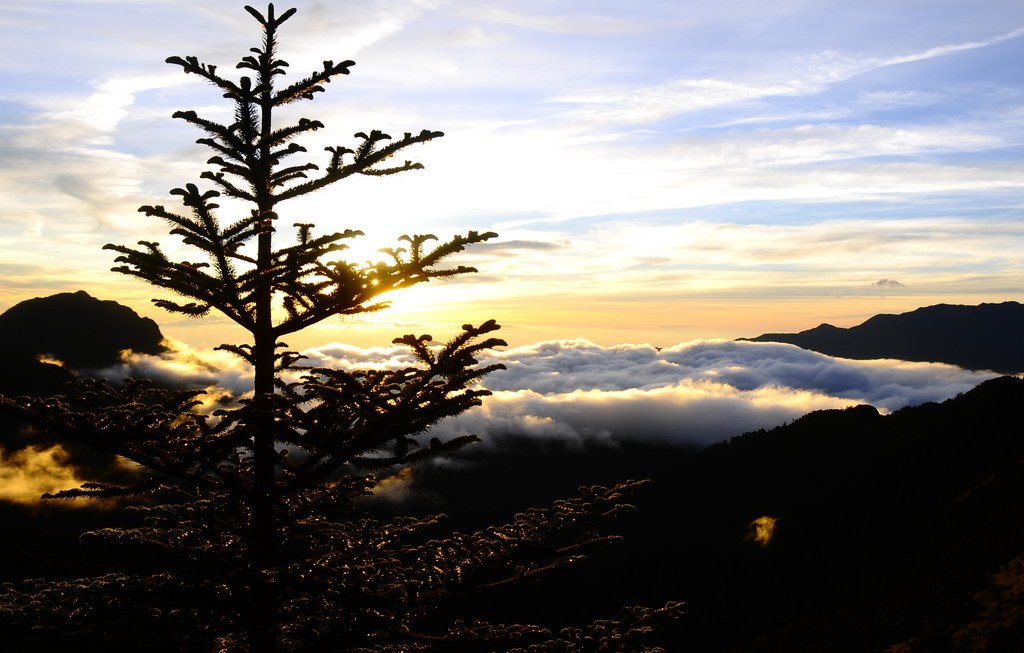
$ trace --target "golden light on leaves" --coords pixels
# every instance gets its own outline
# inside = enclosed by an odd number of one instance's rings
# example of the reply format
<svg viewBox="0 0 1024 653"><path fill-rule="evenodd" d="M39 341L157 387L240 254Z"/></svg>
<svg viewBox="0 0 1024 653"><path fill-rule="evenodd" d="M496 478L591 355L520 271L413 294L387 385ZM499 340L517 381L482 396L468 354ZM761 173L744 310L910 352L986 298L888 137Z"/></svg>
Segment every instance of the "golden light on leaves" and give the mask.
<svg viewBox="0 0 1024 653"><path fill-rule="evenodd" d="M770 516L765 515L757 518L749 524L748 529L747 539L761 546L767 546L773 538L777 524L778 519Z"/></svg>

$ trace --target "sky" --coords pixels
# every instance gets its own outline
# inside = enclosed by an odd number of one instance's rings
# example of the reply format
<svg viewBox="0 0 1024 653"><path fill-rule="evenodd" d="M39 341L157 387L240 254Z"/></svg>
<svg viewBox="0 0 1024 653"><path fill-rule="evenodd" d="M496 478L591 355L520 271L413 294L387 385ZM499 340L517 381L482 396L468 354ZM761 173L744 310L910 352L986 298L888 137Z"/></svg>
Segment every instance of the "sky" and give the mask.
<svg viewBox="0 0 1024 653"><path fill-rule="evenodd" d="M350 179L280 209L287 222L315 222L322 231L352 228L366 232L351 255L366 258L404 234L495 230L500 238L465 252L457 263L476 266L480 273L394 293L392 309L360 318L337 319L293 337L290 346L306 348L337 341L369 347L409 332L446 336L465 323L497 318L511 346L582 337L602 346L647 343L665 347L697 338L728 338L806 329L823 322L850 327L877 313L897 313L936 303L972 304L1024 299L1024 74L1024 3L994 0L707 2L564 0L377 0L333 2L301 1L277 5L300 10L282 29L280 55L302 74L326 59L357 61L350 73L295 110L327 125L304 141L314 160L326 145L353 144L353 133L377 128L395 134L429 128L447 134L410 154L426 168L394 177ZM258 24L236 3L205 0L0 1L0 310L31 297L78 289L121 302L158 321L165 333L197 347L243 340L245 335L220 319L180 320L149 304L154 292L142 282L110 272L112 257L101 245L154 239L174 248L163 224L136 211L141 204L173 203L167 190L197 180L211 152L193 142L202 135L169 115L180 108L223 119L229 109L215 89L163 62L168 55L194 55L227 71L259 40Z"/></svg>

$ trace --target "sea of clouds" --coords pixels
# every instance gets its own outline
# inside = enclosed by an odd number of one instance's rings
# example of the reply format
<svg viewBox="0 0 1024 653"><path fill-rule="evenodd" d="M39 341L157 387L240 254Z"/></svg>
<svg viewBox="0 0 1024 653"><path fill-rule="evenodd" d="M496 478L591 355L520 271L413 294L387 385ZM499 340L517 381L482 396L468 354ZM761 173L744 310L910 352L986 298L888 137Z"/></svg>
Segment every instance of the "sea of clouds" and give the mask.
<svg viewBox="0 0 1024 653"><path fill-rule="evenodd" d="M951 365L890 360L859 361L831 357L786 344L699 339L660 350L647 344L605 347L583 339L544 342L481 354L480 364L502 363L506 368L486 376L483 383L493 394L482 405L433 426L430 435L445 438L472 432L499 449L509 436L555 439L572 445L640 441L702 446L758 429L775 427L815 410L870 403L884 413L930 401L941 401L968 390L996 374L966 370ZM128 353L118 366L84 373L117 381L129 377L150 378L163 385L207 390L204 409L209 411L243 397L252 387L252 370L233 354L212 350L193 350L183 343L172 342L169 352L155 356ZM110 473L107 460L78 459L57 443L49 448L30 446L0 449L0 500L35 505L40 494L76 486L98 474ZM307 364L342 369L397 369L418 364L407 347L361 348L336 343L306 350ZM387 491L400 498L407 490L408 478L398 475Z"/></svg>
<svg viewBox="0 0 1024 653"><path fill-rule="evenodd" d="M890 360L859 361L831 357L786 344L699 339L660 350L647 344L604 347L583 339L544 342L496 351L480 357L481 364L502 363L507 367L484 378L484 385L493 392L483 405L436 425L430 434L442 437L470 433L482 436L523 435L574 440L648 440L700 446L753 430L777 426L812 411L868 403L885 412L930 401L940 401L964 392L996 374L966 370L951 365ZM192 351L180 343L172 353L161 356L129 356L123 366L103 371L109 377L141 376L175 384L211 388L210 401L224 398L225 392L239 396L251 387L251 373L239 360L224 352ZM407 367L416 363L410 351L402 347L364 349L340 344L331 344L307 350L308 364L342 369Z"/></svg>

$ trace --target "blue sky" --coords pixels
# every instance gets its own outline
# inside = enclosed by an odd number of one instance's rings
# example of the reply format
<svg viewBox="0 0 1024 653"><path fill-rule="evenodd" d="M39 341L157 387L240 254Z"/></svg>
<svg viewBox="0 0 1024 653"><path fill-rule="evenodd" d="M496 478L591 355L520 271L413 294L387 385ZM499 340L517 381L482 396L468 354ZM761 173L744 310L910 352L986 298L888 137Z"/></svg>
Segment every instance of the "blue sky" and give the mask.
<svg viewBox="0 0 1024 653"><path fill-rule="evenodd" d="M497 318L514 344L581 336L603 344L646 342L666 345L698 337L733 337L812 327L825 320L846 327L878 312L899 312L930 304L1024 300L1024 73L1024 3L1005 1L900 1L660 2L391 0L387 1L277 3L300 9L281 33L281 54L298 74L317 67L322 59L354 59L358 65L298 111L327 125L304 143L314 155L325 145L350 143L354 131L441 129L447 136L412 153L427 169L394 178L353 180L293 203L294 219L368 232L360 256L411 232L498 231L502 239L464 257L482 272L473 279L396 294L393 310L312 329L296 347L336 340L379 345L408 330L442 333L467 321ZM165 332L201 346L239 338L218 320L176 322L149 305L150 288L107 271L112 262L101 245L151 239L172 243L161 225L136 213L139 204L170 203L168 189L197 179L209 154L193 142L199 135L169 114L189 107L216 118L228 110L215 90L163 63L166 56L194 54L227 70L259 39L256 23L234 1L9 2L0 4L0 68L0 309L29 297L83 288L97 296L121 301L160 321Z"/></svg>

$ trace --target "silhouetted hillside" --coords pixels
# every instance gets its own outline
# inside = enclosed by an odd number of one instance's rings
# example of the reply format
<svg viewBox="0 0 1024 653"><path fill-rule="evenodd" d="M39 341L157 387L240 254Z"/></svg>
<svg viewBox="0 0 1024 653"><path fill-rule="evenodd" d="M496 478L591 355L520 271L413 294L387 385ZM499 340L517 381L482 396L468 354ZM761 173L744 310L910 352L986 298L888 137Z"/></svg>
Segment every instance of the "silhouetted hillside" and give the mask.
<svg viewBox="0 0 1024 653"><path fill-rule="evenodd" d="M957 622L985 612L972 598L1004 566L1024 551L1024 431L1020 428L1019 406L1024 405L1024 380L1003 376L942 404L926 404L882 416L869 406L812 413L786 426L748 434L698 452L653 444L579 445L510 438L495 450L466 453L462 464L419 468L404 505L448 513L456 527L471 528L529 506L542 505L582 484L609 483L628 477L655 479L636 512L606 526L626 536L624 543L594 553L590 561L553 577L544 588L528 588L495 605L488 618L510 610L542 621L557 604L559 612L583 619L615 612L617 602L651 604L671 598L688 602L687 618L666 639L668 650L819 653L872 651L926 636L943 644L911 651L958 650L950 642ZM774 536L766 546L750 540L751 523L761 517L777 519ZM995 630L1024 627L1004 615L985 623ZM483 487L481 493L465 493L467 487Z"/></svg>
<svg viewBox="0 0 1024 653"><path fill-rule="evenodd" d="M795 334L770 333L743 340L788 343L832 356L857 359L891 358L911 361L942 362L970 369L991 370L1006 374L1024 373L1024 341L1020 338L1024 330L1024 305L1016 302L972 306L940 304L897 315L886 314L874 316L861 324L850 328L841 328L826 324Z"/></svg>
<svg viewBox="0 0 1024 653"><path fill-rule="evenodd" d="M86 373L116 364L123 349L154 355L165 351L162 334L153 320L141 317L129 308L112 301L101 301L82 291L27 300L0 314L0 355L4 363L0 376L0 394L11 396L49 396L62 392L66 383L80 372ZM83 471L92 479L112 481L125 472L112 454L99 453L79 444L65 442L62 435L36 429L25 431L17 420L6 414L0 414L0 453L8 455L31 446L46 448L58 443L62 444L66 455L63 465ZM60 362L42 362L40 356ZM4 510L17 510L8 506L0 506Z"/></svg>
<svg viewBox="0 0 1024 653"><path fill-rule="evenodd" d="M0 394L48 395L59 391L65 382L74 377L69 370L89 370L110 366L117 363L120 351L128 349L141 353L156 354L164 351L162 334L154 320L141 317L129 308L112 301L95 299L83 290L23 301L0 315L0 352L5 362L5 369L0 378ZM38 361L40 355L60 361L65 367Z"/></svg>

